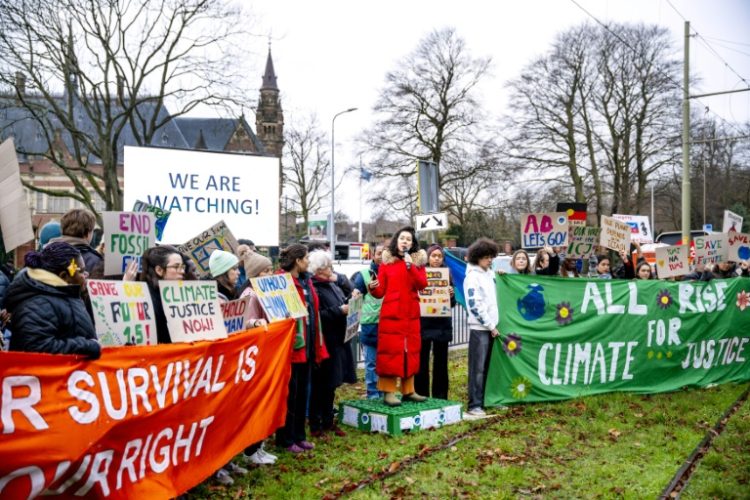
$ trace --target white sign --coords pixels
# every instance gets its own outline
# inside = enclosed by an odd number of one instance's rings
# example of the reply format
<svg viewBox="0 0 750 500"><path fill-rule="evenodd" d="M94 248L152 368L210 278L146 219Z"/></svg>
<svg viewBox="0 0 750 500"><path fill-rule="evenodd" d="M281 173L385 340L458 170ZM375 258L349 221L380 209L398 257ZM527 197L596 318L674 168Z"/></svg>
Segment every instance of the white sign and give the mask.
<svg viewBox="0 0 750 500"><path fill-rule="evenodd" d="M683 245L678 245L655 248L657 274L660 279L676 276L684 275L689 273L689 246Z"/></svg>
<svg viewBox="0 0 750 500"><path fill-rule="evenodd" d="M731 231L742 232L743 217L739 215L728 210L724 210L724 214L723 227L722 232L727 233Z"/></svg>
<svg viewBox="0 0 750 500"><path fill-rule="evenodd" d="M750 234L732 232L727 235L728 245L728 260L730 261L737 262L746 260L750 260Z"/></svg>
<svg viewBox="0 0 750 500"><path fill-rule="evenodd" d="M98 280L87 280L86 284L94 315L97 336L101 344L105 346L121 346L126 344L143 345L153 345L157 344L156 320L150 293L145 282Z"/></svg>
<svg viewBox="0 0 750 500"><path fill-rule="evenodd" d="M728 253L728 246L727 235L722 233L717 233L706 236L698 236L693 239L694 243L694 264L698 265L715 264L721 262L727 261Z"/></svg>
<svg viewBox="0 0 750 500"><path fill-rule="evenodd" d="M435 230L444 230L448 228L448 222L447 213L442 212L440 213L424 214L416 216L416 224L415 228L417 232Z"/></svg>
<svg viewBox="0 0 750 500"><path fill-rule="evenodd" d="M9 252L23 244L34 239L34 231L32 226L31 213L27 201L26 193L21 183L20 172L14 144L12 139L7 139L0 146L0 226L2 233L5 251Z"/></svg>
<svg viewBox="0 0 750 500"><path fill-rule="evenodd" d="M160 280L159 284L162 301L170 337L173 343L223 339L227 337L227 333L219 301L216 281L172 281Z"/></svg>
<svg viewBox="0 0 750 500"><path fill-rule="evenodd" d="M231 228L243 228L258 246L278 246L279 222L279 159L272 157L126 146L124 156L124 206L132 206L139 200L171 212L169 223L165 226L162 241L168 243L180 243L194 236L196 229L213 225L218 220L224 220Z"/></svg>
<svg viewBox="0 0 750 500"><path fill-rule="evenodd" d="M651 231L649 218L647 216L615 214L612 217L629 225L631 229L631 242L636 242L642 244L654 242L653 235Z"/></svg>
<svg viewBox="0 0 750 500"><path fill-rule="evenodd" d="M124 274L127 267L131 261L136 261L140 267L140 259L147 249L154 246L156 241L155 215L147 212L102 212L103 228L103 240L105 244L104 261L104 275L107 276Z"/></svg>
<svg viewBox="0 0 750 500"><path fill-rule="evenodd" d="M629 225L625 223L608 216L601 216L601 226L600 245L619 252L622 251L629 254L630 250L631 229Z"/></svg>

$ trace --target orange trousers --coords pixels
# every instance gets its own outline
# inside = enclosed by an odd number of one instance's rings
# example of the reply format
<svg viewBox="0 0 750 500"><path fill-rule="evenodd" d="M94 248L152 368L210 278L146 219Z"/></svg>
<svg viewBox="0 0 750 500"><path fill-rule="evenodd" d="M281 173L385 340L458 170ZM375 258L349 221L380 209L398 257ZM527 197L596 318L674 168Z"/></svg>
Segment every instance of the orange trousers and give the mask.
<svg viewBox="0 0 750 500"><path fill-rule="evenodd" d="M386 392L390 392L392 393L397 392L397 382L400 378L401 386L401 394L411 394L415 392L414 383L414 375L406 378L392 377L385 377L381 376L378 378L377 387L379 391Z"/></svg>

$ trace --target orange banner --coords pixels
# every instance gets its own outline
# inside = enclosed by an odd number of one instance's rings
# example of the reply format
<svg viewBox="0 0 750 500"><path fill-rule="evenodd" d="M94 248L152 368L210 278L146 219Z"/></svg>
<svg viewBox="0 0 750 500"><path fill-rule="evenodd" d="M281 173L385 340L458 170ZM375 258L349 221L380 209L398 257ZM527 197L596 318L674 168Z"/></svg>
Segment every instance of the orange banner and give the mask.
<svg viewBox="0 0 750 500"><path fill-rule="evenodd" d="M65 497L172 498L200 483L250 444L262 440L284 424L291 362L291 343L295 326L292 319L240 333L221 341L171 345L104 348L100 359L92 362L77 356L6 352L0 354L0 498L29 498L50 494Z"/></svg>

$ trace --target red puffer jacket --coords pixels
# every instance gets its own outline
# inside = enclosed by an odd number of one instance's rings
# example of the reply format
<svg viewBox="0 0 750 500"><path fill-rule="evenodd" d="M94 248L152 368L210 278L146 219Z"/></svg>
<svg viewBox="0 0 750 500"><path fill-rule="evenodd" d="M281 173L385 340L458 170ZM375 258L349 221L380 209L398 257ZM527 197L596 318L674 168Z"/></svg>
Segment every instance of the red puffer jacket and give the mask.
<svg viewBox="0 0 750 500"><path fill-rule="evenodd" d="M418 292L427 286L425 267L427 256L423 249L411 256L413 262L409 268L402 259L394 257L387 250L383 252L383 262L380 266L378 276L379 286L370 292L374 298L384 298L381 309L378 330L376 373L381 376L407 378L419 372L419 364L421 343L420 328L420 310Z"/></svg>

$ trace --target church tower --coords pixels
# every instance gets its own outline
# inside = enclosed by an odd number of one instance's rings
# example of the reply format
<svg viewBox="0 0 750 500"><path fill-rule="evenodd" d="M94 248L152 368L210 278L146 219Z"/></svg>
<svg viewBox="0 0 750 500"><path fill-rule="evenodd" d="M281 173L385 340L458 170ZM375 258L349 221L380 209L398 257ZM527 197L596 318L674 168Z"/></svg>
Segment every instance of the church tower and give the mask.
<svg viewBox="0 0 750 500"><path fill-rule="evenodd" d="M283 126L284 122L282 109L279 96L279 90L272 60L270 44L264 73L260 90L260 98L258 108L256 112L256 134L263 144L268 154L278 157L282 157L283 141Z"/></svg>

